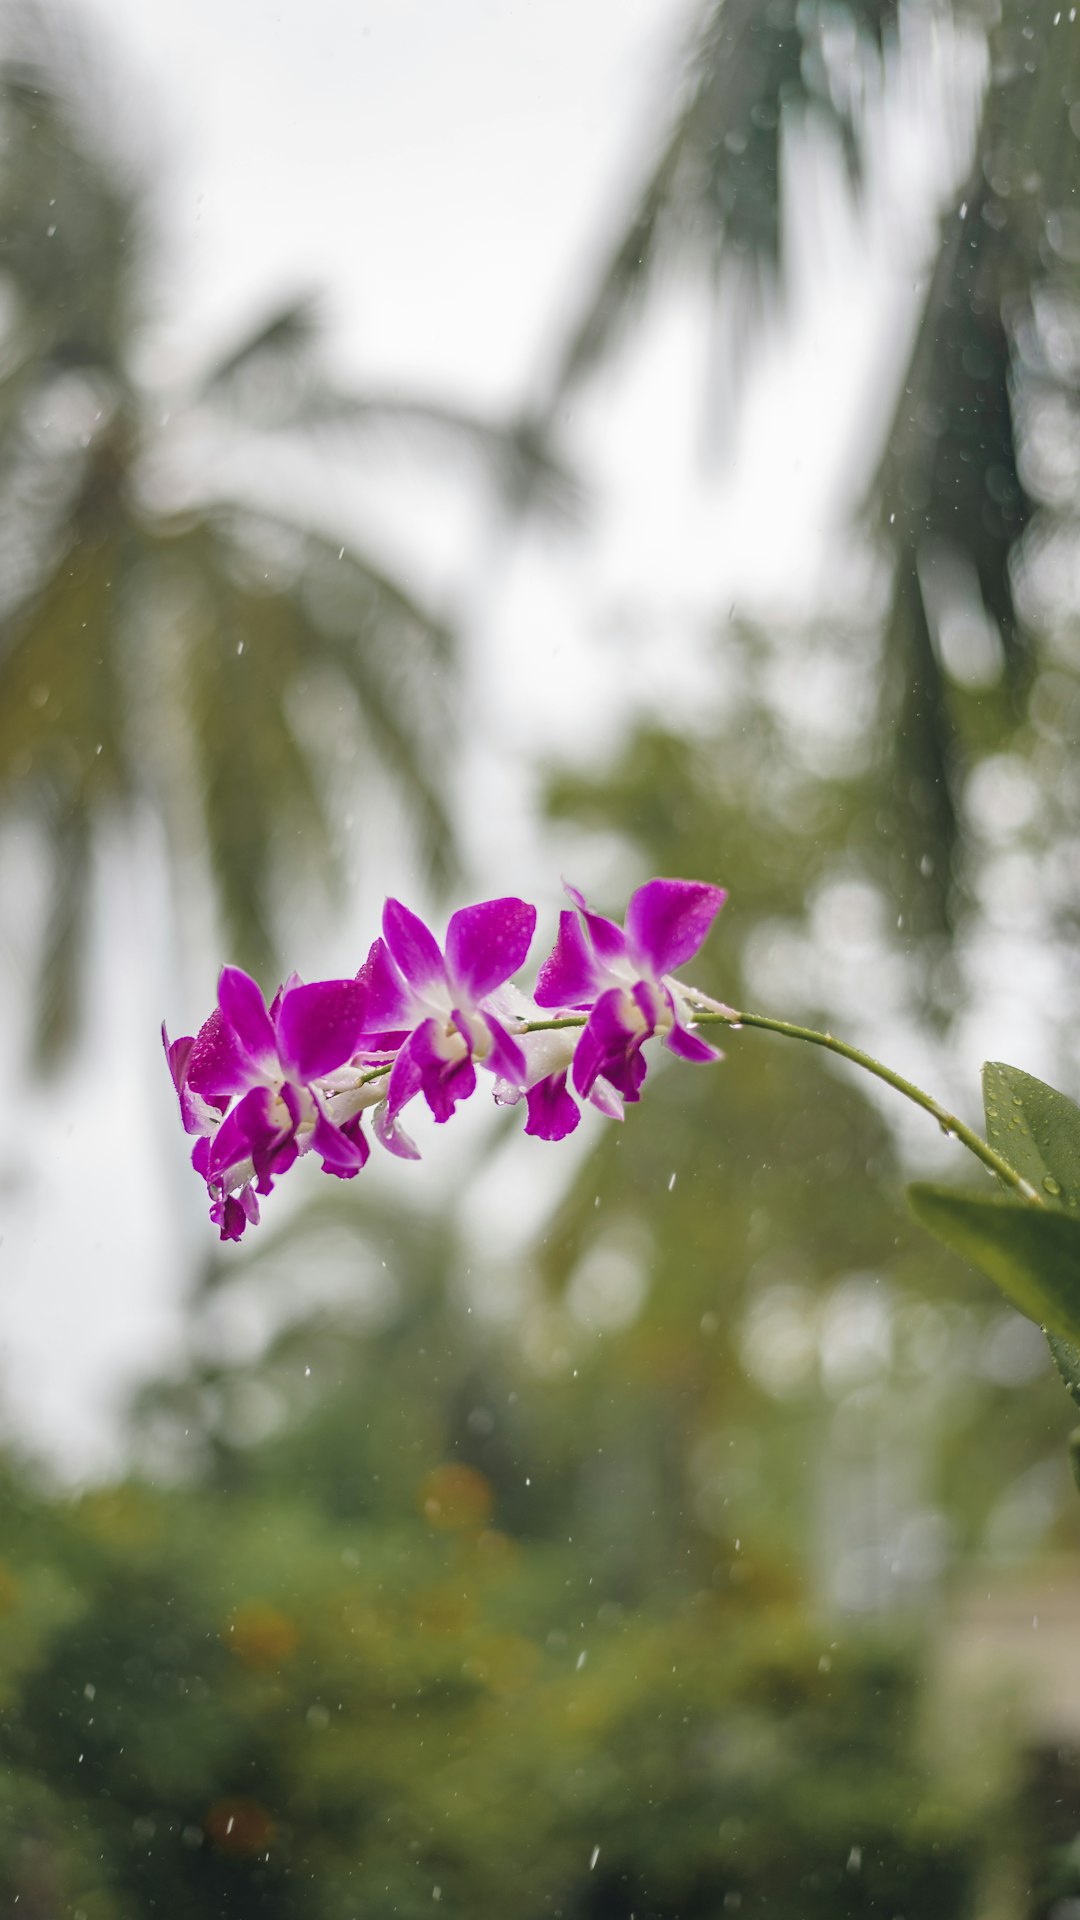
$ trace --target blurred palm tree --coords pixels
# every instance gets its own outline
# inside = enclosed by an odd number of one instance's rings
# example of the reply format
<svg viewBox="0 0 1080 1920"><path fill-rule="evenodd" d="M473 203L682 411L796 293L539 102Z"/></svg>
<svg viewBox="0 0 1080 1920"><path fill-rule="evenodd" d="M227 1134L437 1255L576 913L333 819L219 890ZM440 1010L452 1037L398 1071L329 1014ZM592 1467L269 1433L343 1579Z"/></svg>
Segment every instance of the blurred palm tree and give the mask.
<svg viewBox="0 0 1080 1920"><path fill-rule="evenodd" d="M863 503L862 521L890 558L892 585L887 621L887 666L879 717L879 800L891 830L883 840L874 821L872 859L888 845L888 884L915 932L948 925L956 908L957 787L971 751L1000 743L1020 716L1031 669L1030 638L1015 595L1017 544L1035 510L1035 488L1018 455L1013 402L1025 373L1044 383L1048 354L1033 322L1033 296L1039 284L1059 279L1075 243L1072 211L1080 89L1080 39L1054 1L1005 0L996 20L973 5L914 0L906 16L965 25L968 52L987 32L988 76L970 158L943 218L916 337ZM707 0L689 42L677 97L637 193L557 358L536 419L550 422L564 398L608 354L661 272L677 267L705 277L750 319L777 288L782 235L781 142L792 116L814 116L840 136L858 186L868 99L878 95L902 8L882 0ZM942 615L965 614L972 646L942 647Z"/></svg>
<svg viewBox="0 0 1080 1920"><path fill-rule="evenodd" d="M10 25L0 92L0 809L37 823L47 837L53 884L38 1000L38 1052L54 1057L74 1032L93 846L103 824L149 806L163 824L175 875L211 870L221 922L233 955L256 972L276 969L273 898L284 872L333 873L335 803L326 762L346 786L363 777L386 784L413 822L432 877L446 876L456 858L445 783L453 728L454 643L446 620L359 544L306 518L294 484L288 510L260 502L258 486L270 441L286 450L311 434L425 436L431 447L474 460L500 489L528 477L551 504L567 505L569 488L527 430L424 402L340 391L320 368L315 304L293 299L263 318L181 391L161 392L139 375L152 237L144 167L120 153L107 73L65 22L28 5ZM332 749L315 748L305 704L318 695L335 720Z"/></svg>

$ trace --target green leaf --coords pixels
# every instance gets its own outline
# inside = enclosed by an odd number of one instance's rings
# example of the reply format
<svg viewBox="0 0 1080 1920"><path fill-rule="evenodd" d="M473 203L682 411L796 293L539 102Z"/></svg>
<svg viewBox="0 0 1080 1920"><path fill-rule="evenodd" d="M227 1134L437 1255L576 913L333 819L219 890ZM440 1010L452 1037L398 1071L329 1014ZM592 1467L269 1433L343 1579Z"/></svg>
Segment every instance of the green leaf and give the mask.
<svg viewBox="0 0 1080 1920"><path fill-rule="evenodd" d="M1050 1333L1047 1337L1048 1344L1059 1373L1068 1392L1076 1404L1080 1406L1080 1348L1056 1334Z"/></svg>
<svg viewBox="0 0 1080 1920"><path fill-rule="evenodd" d="M1053 1210L1076 1208L1080 1199L1080 1109L1064 1095L1018 1069L999 1062L989 1062L982 1071L987 1134L990 1143L1038 1191L1047 1195ZM1080 1406L1080 1348L1056 1331L1047 1330L1047 1341L1058 1372L1073 1401ZM1069 1450L1075 1473L1080 1459L1074 1438Z"/></svg>
<svg viewBox="0 0 1080 1920"><path fill-rule="evenodd" d="M1061 1206L1080 1207L1080 1108L1063 1094L1018 1069L999 1062L989 1062L983 1068L983 1088L987 1135L990 1144L1039 1192Z"/></svg>
<svg viewBox="0 0 1080 1920"><path fill-rule="evenodd" d="M908 1199L917 1219L955 1252L985 1273L1017 1309L1066 1341L1080 1343L1080 1221L1055 1208L1044 1208L1000 1196L959 1193L947 1188L921 1183L908 1188Z"/></svg>

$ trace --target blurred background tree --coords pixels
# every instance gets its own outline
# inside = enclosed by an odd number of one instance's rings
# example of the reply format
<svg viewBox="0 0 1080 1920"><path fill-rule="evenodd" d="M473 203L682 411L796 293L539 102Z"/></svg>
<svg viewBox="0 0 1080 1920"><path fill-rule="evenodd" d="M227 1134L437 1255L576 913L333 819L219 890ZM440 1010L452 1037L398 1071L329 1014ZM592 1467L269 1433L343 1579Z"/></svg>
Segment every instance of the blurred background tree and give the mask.
<svg viewBox="0 0 1080 1920"><path fill-rule="evenodd" d="M305 440L326 452L392 438L474 461L502 488L524 471L550 508L572 498L565 477L521 429L416 397L340 391L320 359L318 302L297 298L260 317L215 360L172 388L143 377L155 244L141 157L124 151L115 84L70 21L24 7L0 75L0 264L5 302L0 380L0 500L4 525L0 611L0 795L7 814L31 819L46 842L52 877L37 1010L39 1055L56 1056L73 1037L94 846L102 828L149 809L159 819L178 894L177 931L209 866L220 933L237 961L263 975L280 969L274 905L283 888L339 877L343 819L353 807L401 801L431 879L444 882L458 860L447 789L457 659L452 625L357 539L311 509L298 460Z"/></svg>
<svg viewBox="0 0 1080 1920"><path fill-rule="evenodd" d="M1054 1597L1076 1592L1052 1554L1076 1549L1076 1516L1061 1442L1070 1417L1037 1334L910 1227L900 1201L904 1145L869 1092L813 1054L743 1032L715 1072L658 1063L627 1126L599 1130L533 1237L470 1228L496 1189L525 1190L546 1149L500 1128L472 1176L473 1214L425 1191L337 1190L206 1267L192 1296L186 1361L143 1393L134 1426L140 1471L128 1484L64 1498L11 1466L0 1572L0 1885L18 1912L122 1920L144 1915L430 1913L676 1920L758 1910L780 1920L904 1913L953 1920L1068 1920L1079 1885L1080 1728L1051 1632ZM960 1011L1009 937L1027 957L1075 934L1075 621L1065 588L1075 563L1075 36L1010 6L997 27L878 473L853 504L888 561L887 610L787 630L718 622L728 694L685 725L639 723L605 766L551 777L555 831L625 850L625 870L721 878L733 894L699 983L736 1004L755 999L925 1045L926 1018ZM257 869L242 955L267 953L284 833L331 844L338 801L300 797L314 778L296 738L279 745L313 657L349 683L370 726L385 706L351 675L360 599L312 633L313 577L374 596L363 642L394 695L387 751L444 849L454 822L428 753L426 669L447 659L445 631L357 557L234 500L163 506L138 475L158 427L115 348L53 350L70 318L40 197L25 203L27 395L108 378L102 422L53 444L10 388L10 454L25 526L1 670L26 696L2 703L18 805L77 798L87 845L100 763L104 807L156 795L131 745L177 723L187 835ZM708 9L656 164L531 427L491 437L492 451L541 444L561 398L597 364L655 265L676 249L763 302L782 253L784 116L820 113L845 142L856 181L895 44L892 9L744 6ZM313 369L309 314L290 307L193 390L203 434L220 409L231 433L283 434L353 407ZM9 125L26 133L34 196L43 169L32 140L59 115L46 151L77 152L68 94L10 75ZM52 605L75 566L102 636L92 657ZM88 211L76 234L93 287L110 257ZM111 683L109 748L87 753L87 714ZM123 486L110 495L95 463L122 422ZM1027 1698L987 1685L1031 1644ZM955 44L977 74L982 27L969 15ZM999 1595L1000 1618L973 1608L974 1585ZM74 526L98 493L112 516ZM74 673L82 709L53 697Z"/></svg>

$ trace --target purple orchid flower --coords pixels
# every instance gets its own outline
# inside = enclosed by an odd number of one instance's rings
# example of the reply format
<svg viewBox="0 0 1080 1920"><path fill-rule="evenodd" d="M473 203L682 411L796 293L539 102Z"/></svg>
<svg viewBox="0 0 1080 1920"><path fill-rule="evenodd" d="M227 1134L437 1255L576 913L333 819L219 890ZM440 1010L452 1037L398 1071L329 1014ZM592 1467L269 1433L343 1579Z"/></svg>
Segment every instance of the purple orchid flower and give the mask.
<svg viewBox="0 0 1080 1920"><path fill-rule="evenodd" d="M367 1035L367 1041L399 1042L387 1090L387 1104L379 1136L391 1150L410 1157L416 1152L397 1127L397 1118L406 1103L421 1092L437 1122L449 1121L458 1103L474 1092L478 1064L505 1081L521 1082L526 1070L522 1050L490 1003L493 996L525 962L535 927L536 909L518 898L498 898L456 911L448 923L445 955L427 926L398 900L388 899L383 913L383 937L374 943L361 975L367 995L369 1023L382 1032Z"/></svg>
<svg viewBox="0 0 1080 1920"><path fill-rule="evenodd" d="M165 1044L186 1130L199 1133L192 1164L206 1181L212 1199L211 1216L224 1239L239 1238L247 1222L259 1219L256 1192L265 1195L302 1152L315 1150L326 1173L351 1179L366 1162L370 1149L361 1131L362 1108L384 1097L384 1089L363 1086L352 1063L365 1026L367 992L361 979L306 984L293 975L268 1009L257 983L239 968L226 967L220 976L217 1008L194 1038Z"/></svg>
<svg viewBox="0 0 1080 1920"><path fill-rule="evenodd" d="M580 893L569 885L566 890L578 911L563 910L554 950L539 970L535 996L538 1007L589 1012L573 1055L572 1082L583 1099L603 1080L627 1102L637 1102L647 1068L641 1049L646 1040L659 1033L670 1050L690 1062L712 1061L721 1055L687 1028L691 1007L686 990L671 974L698 953L726 897L725 890L703 883L674 879L654 879L636 890L628 905L625 928L591 911ZM529 1124L537 1113L535 1131L564 1122L569 1089L556 1081L542 1094L533 1088ZM546 1132L544 1137L562 1137L558 1132Z"/></svg>
<svg viewBox="0 0 1080 1920"><path fill-rule="evenodd" d="M568 1086L568 1076L581 1035L580 1025L518 1034L525 1061L525 1073L516 1080L502 1079L494 1089L497 1105L513 1106L524 1097L527 1108L526 1134L551 1141L563 1140L576 1130L582 1113ZM493 1010L519 1029L542 1018L546 1010L510 986L492 997ZM622 1097L604 1077L599 1074L587 1094L589 1101L608 1117L622 1121L625 1107Z"/></svg>

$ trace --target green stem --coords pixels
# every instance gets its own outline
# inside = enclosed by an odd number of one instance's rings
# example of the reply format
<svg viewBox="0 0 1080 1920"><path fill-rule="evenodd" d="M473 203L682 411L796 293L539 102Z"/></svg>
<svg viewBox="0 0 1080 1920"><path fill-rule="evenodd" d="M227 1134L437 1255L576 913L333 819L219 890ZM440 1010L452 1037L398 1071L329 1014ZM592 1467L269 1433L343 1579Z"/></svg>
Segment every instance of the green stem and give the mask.
<svg viewBox="0 0 1080 1920"><path fill-rule="evenodd" d="M946 1134L956 1138L999 1179L1030 1204L1043 1205L1041 1197L985 1140L925 1091L866 1052L829 1034L771 1017L728 1009L722 1010L715 1006L693 1006L693 1024L721 1024L733 1029L755 1027L824 1048L862 1068L903 1095L934 1118ZM548 1020L531 1022L522 1030L529 1032L583 1026L586 1015L566 1015Z"/></svg>

